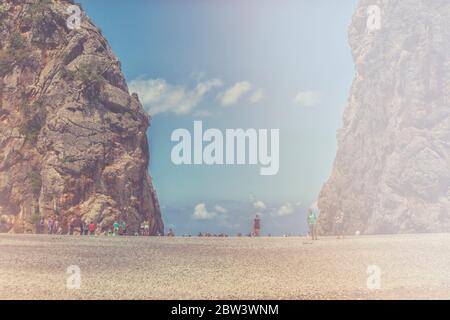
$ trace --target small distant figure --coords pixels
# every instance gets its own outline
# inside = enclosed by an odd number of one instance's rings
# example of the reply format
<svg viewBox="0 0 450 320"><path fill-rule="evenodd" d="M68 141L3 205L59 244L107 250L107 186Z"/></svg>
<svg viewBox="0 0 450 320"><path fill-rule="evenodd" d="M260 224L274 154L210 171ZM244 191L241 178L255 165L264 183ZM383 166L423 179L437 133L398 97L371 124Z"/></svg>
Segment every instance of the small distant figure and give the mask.
<svg viewBox="0 0 450 320"><path fill-rule="evenodd" d="M149 236L150 234L150 228L149 221L144 221L144 236Z"/></svg>
<svg viewBox="0 0 450 320"><path fill-rule="evenodd" d="M254 237L258 237L260 236L261 224L261 220L259 216L260 215L256 215L256 216L254 220L253 235Z"/></svg>
<svg viewBox="0 0 450 320"><path fill-rule="evenodd" d="M80 236L83 236L84 234L83 235L84 231L84 222L82 221L80 221L79 232Z"/></svg>
<svg viewBox="0 0 450 320"><path fill-rule="evenodd" d="M73 235L75 227L75 222L74 224L75 220L74 222L75 219L72 218L69 223L68 230L68 235Z"/></svg>
<svg viewBox="0 0 450 320"><path fill-rule="evenodd" d="M41 218L38 225L38 233L40 234L44 232L45 228L45 220L42 218Z"/></svg>
<svg viewBox="0 0 450 320"><path fill-rule="evenodd" d="M121 224L122 231L122 235L125 236L127 235L127 225L125 221L122 221L122 226Z"/></svg>
<svg viewBox="0 0 450 320"><path fill-rule="evenodd" d="M53 225L52 232L54 234L58 234L59 228L60 228L59 223L59 221L55 220Z"/></svg>
<svg viewBox="0 0 450 320"><path fill-rule="evenodd" d="M170 237L174 237L175 235L174 231L171 229L169 229L167 236Z"/></svg>
<svg viewBox="0 0 450 320"><path fill-rule="evenodd" d="M89 235L89 224L87 223L83 223L83 235L85 235L85 236Z"/></svg>
<svg viewBox="0 0 450 320"><path fill-rule="evenodd" d="M316 225L317 223L317 217L316 215L311 208L308 211L307 221L309 228L309 232L311 236L312 240L318 240L317 235Z"/></svg>
<svg viewBox="0 0 450 320"><path fill-rule="evenodd" d="M116 220L113 225L113 236L119 235L119 228L120 226L118 222Z"/></svg>
<svg viewBox="0 0 450 320"><path fill-rule="evenodd" d="M95 234L96 228L96 224L93 222L92 221L89 225L89 234L90 236L94 236Z"/></svg>
<svg viewBox="0 0 450 320"><path fill-rule="evenodd" d="M343 225L344 215L342 211L339 211L335 218L335 233L337 237L337 239L339 239L343 238Z"/></svg>
<svg viewBox="0 0 450 320"><path fill-rule="evenodd" d="M54 223L53 219L51 217L48 221L48 234L52 235L51 234L53 233Z"/></svg>

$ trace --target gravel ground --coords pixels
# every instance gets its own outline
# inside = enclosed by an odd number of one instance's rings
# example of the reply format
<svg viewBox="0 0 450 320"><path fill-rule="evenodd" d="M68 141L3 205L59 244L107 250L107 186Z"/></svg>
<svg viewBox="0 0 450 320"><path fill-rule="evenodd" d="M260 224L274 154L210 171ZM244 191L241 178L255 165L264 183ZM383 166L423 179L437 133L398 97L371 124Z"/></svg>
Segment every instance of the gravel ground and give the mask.
<svg viewBox="0 0 450 320"><path fill-rule="evenodd" d="M134 237L124 238L29 235L0 235L0 299L399 299L450 299L450 234L434 234L428 235L375 236L347 238L343 240L324 238L312 243L303 238L148 238ZM67 268L75 264L81 268L81 289L71 290L66 288ZM380 290L368 290L368 267L374 265L381 269Z"/></svg>

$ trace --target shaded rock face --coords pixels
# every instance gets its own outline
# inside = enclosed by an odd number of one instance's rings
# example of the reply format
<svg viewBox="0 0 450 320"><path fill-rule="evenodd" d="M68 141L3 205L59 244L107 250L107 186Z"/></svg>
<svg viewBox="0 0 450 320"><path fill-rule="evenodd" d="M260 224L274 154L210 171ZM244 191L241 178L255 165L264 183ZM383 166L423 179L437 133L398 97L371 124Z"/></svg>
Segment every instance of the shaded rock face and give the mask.
<svg viewBox="0 0 450 320"><path fill-rule="evenodd" d="M356 72L344 118L343 128L338 131L338 150L331 176L321 191L318 204L321 214L319 220L320 231L325 234L333 233L336 215L342 212L344 216L344 229L346 233L393 233L450 231L450 2L446 0L361 0L358 4L349 32L350 43L356 67ZM367 27L369 5L378 5L381 10L381 29L369 31Z"/></svg>
<svg viewBox="0 0 450 320"><path fill-rule="evenodd" d="M130 96L120 65L100 31L83 12L80 30L70 30L66 23L68 16L67 9L71 2L51 0L37 1L2 1L0 8L0 232L33 232L41 219L57 219L65 232L71 221L97 222L99 232L107 232L115 221L127 221L129 232L139 231L140 222L149 220L152 235L164 230L156 194L148 173L149 153L146 133L150 120L135 94Z"/></svg>

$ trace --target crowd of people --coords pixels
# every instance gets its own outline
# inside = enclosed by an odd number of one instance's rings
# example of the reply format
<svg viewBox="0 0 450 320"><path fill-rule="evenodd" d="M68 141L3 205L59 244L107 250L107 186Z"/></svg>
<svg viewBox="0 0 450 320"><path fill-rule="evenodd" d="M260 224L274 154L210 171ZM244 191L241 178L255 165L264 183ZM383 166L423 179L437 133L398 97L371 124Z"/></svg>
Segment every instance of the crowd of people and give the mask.
<svg viewBox="0 0 450 320"><path fill-rule="evenodd" d="M72 218L67 224L67 228L63 228L63 224L59 220L54 217L51 217L46 220L42 217L36 226L36 232L39 234L62 235L69 235L92 236L102 234L109 236L126 236L130 235L139 236L150 236L152 235L149 221L143 221L139 227L139 231L135 231L134 233L130 233L128 230L126 221L116 220L109 229L105 229L99 230L98 226L94 221L86 222L79 218ZM166 236L171 237L175 237L175 232L170 228ZM162 236L165 235L158 232L155 236Z"/></svg>
<svg viewBox="0 0 450 320"><path fill-rule="evenodd" d="M74 218L68 222L67 234L70 235L93 236L100 233L112 236L125 236L130 235L125 221L116 220L108 231L102 230L98 231L97 223L83 221L79 218ZM46 221L41 218L37 226L37 233L45 233L49 234L62 235L65 231L61 223L55 217L51 217ZM318 216L312 209L308 209L307 219L308 231L308 236L314 241L318 240L318 233L317 228ZM343 238L344 232L344 213L340 210L335 217L334 226L334 232L338 239ZM251 237L260 237L261 227L261 218L257 215L254 220L252 232L247 235L237 234L238 237L246 236ZM134 232L132 235L137 236L151 236L150 223L147 219L139 225L139 230ZM207 232L205 233L200 232L197 237L230 237L225 233L216 234ZM170 228L166 236L171 237L175 236L174 230ZM158 233L157 236L165 236L162 234ZM191 237L191 235L185 235L185 237Z"/></svg>

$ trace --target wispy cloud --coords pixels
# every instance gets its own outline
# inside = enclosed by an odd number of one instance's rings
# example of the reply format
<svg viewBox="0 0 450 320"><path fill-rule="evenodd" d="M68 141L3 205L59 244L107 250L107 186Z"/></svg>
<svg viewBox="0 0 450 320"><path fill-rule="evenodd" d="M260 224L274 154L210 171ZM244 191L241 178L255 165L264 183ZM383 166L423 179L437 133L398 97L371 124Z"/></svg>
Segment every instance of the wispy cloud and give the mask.
<svg viewBox="0 0 450 320"><path fill-rule="evenodd" d="M298 93L294 99L294 104L306 107L311 107L315 106L321 102L321 96L319 92L313 91L303 91Z"/></svg>
<svg viewBox="0 0 450 320"><path fill-rule="evenodd" d="M216 211L223 214L225 214L229 211L227 209L219 205L216 205L215 208Z"/></svg>
<svg viewBox="0 0 450 320"><path fill-rule="evenodd" d="M256 201L253 205L256 210L261 211L265 210L266 208L266 206L264 202L260 201Z"/></svg>
<svg viewBox="0 0 450 320"><path fill-rule="evenodd" d="M194 110L208 92L223 85L222 81L219 79L213 79L197 83L194 87L183 86L179 85L172 85L168 83L163 79L134 79L129 84L130 91L137 93L145 109L149 114L154 115L161 113L187 114Z"/></svg>
<svg viewBox="0 0 450 320"><path fill-rule="evenodd" d="M250 97L249 101L254 104L260 102L264 97L264 93L262 89L258 89L254 91Z"/></svg>
<svg viewBox="0 0 450 320"><path fill-rule="evenodd" d="M192 217L195 220L210 220L216 217L217 215L217 213L213 211L208 211L206 207L206 204L202 203L196 205Z"/></svg>
<svg viewBox="0 0 450 320"><path fill-rule="evenodd" d="M285 216L293 214L295 212L295 208L293 204L288 202L288 203L283 204L275 213L275 216Z"/></svg>
<svg viewBox="0 0 450 320"><path fill-rule="evenodd" d="M242 81L244 82L239 82L234 85L227 90L220 96L219 97L221 101L222 106L230 106L235 104L246 94L250 91L252 87L251 83L250 83L246 81Z"/></svg>

